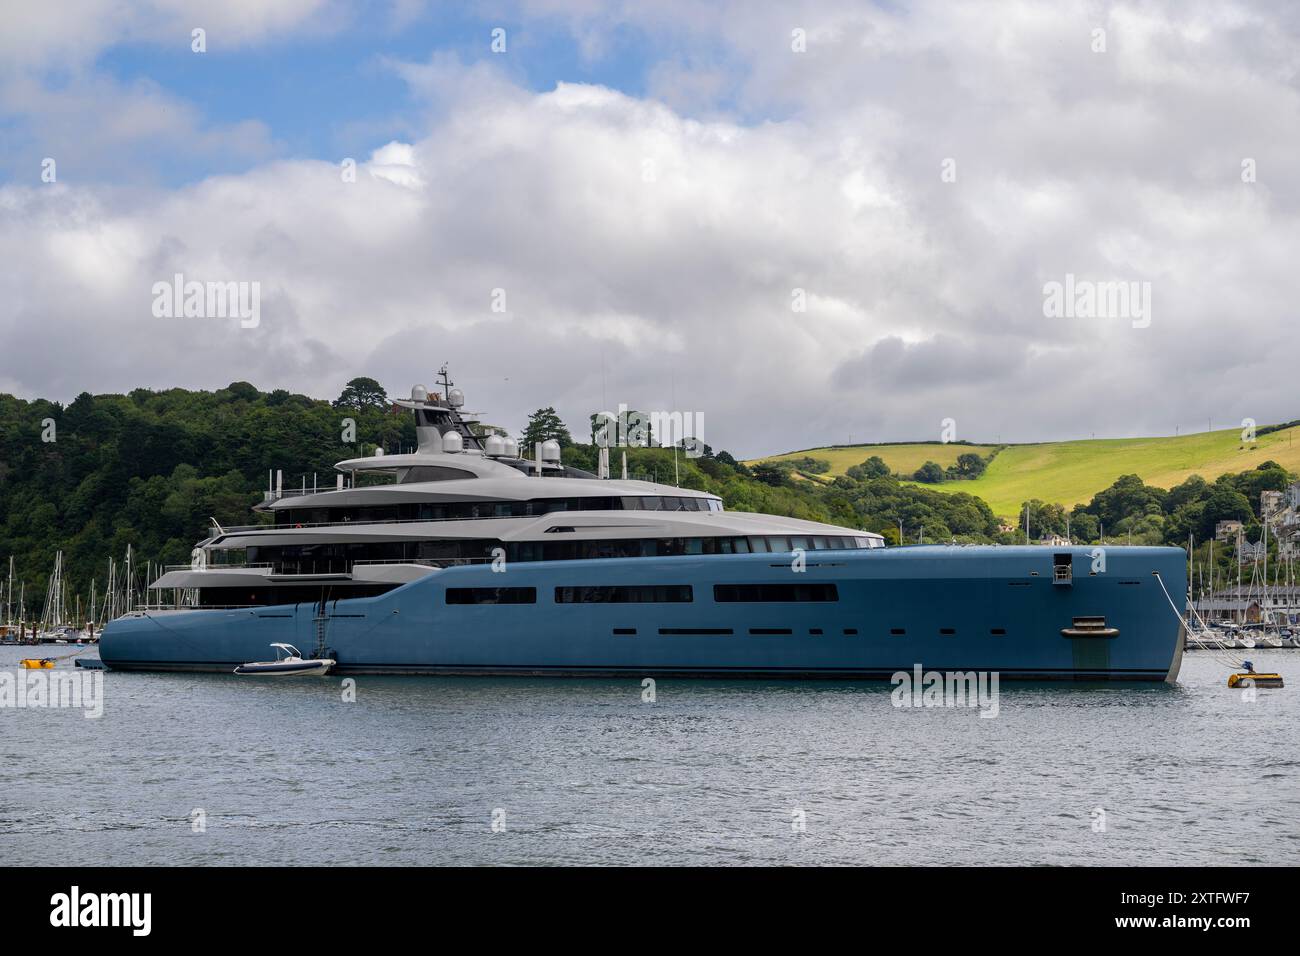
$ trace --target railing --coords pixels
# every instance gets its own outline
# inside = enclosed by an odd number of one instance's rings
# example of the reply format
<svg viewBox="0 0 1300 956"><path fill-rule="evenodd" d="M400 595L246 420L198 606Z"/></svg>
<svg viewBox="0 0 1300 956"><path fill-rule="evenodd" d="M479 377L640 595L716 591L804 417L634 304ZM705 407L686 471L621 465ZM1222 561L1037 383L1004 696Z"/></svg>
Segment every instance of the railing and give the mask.
<svg viewBox="0 0 1300 956"><path fill-rule="evenodd" d="M223 531L228 534L233 533L265 531L274 532L324 527L341 527L440 522L455 521L486 520L490 519L503 520L512 518L525 519L532 519L565 512L548 512L543 514L533 515L489 515L442 518L382 519L322 522L296 522L292 524L264 524L224 527ZM572 515L578 512L566 512Z"/></svg>
<svg viewBox="0 0 1300 956"><path fill-rule="evenodd" d="M441 563L437 559L417 558L410 559L360 559L352 562L352 566L363 565L407 565L412 564L433 567L438 567ZM457 559L447 559L450 560L459 560Z"/></svg>
<svg viewBox="0 0 1300 956"><path fill-rule="evenodd" d="M489 563L495 559L487 555L485 557L451 558L364 559L352 561L342 568L329 566L322 570L305 571L299 567L289 570L284 563L265 562L241 566L211 566L201 569L194 569L187 565L168 566L168 570L194 570L211 571L231 567L238 569L244 567L269 569L274 577L299 576L304 578L317 577L324 575L341 575L351 573L352 568L357 566L416 565L434 569L453 566L483 563Z"/></svg>
<svg viewBox="0 0 1300 956"><path fill-rule="evenodd" d="M550 511L529 515L485 515L438 518L434 517L422 518L355 520L316 522L296 522L292 524L262 524L224 527L222 531L226 534L263 531L274 532L309 528L341 527L443 522L458 521L532 519L551 516L614 512L690 514L694 513L713 514L722 513L718 511L679 509L575 509Z"/></svg>

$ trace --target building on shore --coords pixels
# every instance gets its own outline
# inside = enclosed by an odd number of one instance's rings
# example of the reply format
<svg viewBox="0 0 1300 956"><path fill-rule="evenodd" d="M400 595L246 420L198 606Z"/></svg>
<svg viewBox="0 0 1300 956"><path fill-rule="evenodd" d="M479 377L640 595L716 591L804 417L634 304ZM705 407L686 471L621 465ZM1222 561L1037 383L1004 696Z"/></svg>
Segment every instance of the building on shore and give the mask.
<svg viewBox="0 0 1300 956"><path fill-rule="evenodd" d="M1221 542L1232 543L1236 543L1244 528L1243 524L1240 520L1230 519L1217 522L1215 529L1215 540Z"/></svg>
<svg viewBox="0 0 1300 956"><path fill-rule="evenodd" d="M1207 622L1261 623L1266 612L1272 624L1300 624L1300 586L1242 586L1218 590L1194 602L1197 613Z"/></svg>

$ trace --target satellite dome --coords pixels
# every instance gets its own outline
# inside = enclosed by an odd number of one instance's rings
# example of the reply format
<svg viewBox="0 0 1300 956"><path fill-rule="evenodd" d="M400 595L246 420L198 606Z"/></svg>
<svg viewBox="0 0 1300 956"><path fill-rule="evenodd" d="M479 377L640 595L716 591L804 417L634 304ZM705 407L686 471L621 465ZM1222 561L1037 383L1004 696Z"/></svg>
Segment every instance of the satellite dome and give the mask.
<svg viewBox="0 0 1300 956"><path fill-rule="evenodd" d="M464 394L459 388L451 388L448 394L448 403L451 407L456 408L464 407Z"/></svg>
<svg viewBox="0 0 1300 956"><path fill-rule="evenodd" d="M462 451L463 447L463 439L459 432L455 431L448 431L442 437L443 451L447 453L458 453Z"/></svg>
<svg viewBox="0 0 1300 956"><path fill-rule="evenodd" d="M411 400L414 402L426 402L428 398L428 389L423 385L417 384L411 388Z"/></svg>
<svg viewBox="0 0 1300 956"><path fill-rule="evenodd" d="M556 462L560 461L561 451L558 441L551 439L542 442L541 457L544 462Z"/></svg>
<svg viewBox="0 0 1300 956"><path fill-rule="evenodd" d="M485 441L485 454L489 457L499 457L504 454L505 446L504 440L499 435L489 435Z"/></svg>

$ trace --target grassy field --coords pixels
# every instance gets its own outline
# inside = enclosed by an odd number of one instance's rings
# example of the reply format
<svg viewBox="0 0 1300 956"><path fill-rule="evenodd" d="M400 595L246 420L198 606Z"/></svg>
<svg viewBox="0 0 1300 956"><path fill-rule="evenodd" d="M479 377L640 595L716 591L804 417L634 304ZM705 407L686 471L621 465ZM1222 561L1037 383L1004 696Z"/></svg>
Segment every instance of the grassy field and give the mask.
<svg viewBox="0 0 1300 956"><path fill-rule="evenodd" d="M1169 489L1194 473L1212 481L1217 475L1248 470L1271 458L1291 471L1300 472L1300 426L1260 436L1254 445L1242 445L1238 428L1169 438L1104 439L1004 446L980 479L929 486L945 492L965 491L979 496L1000 516L1015 517L1023 501L1034 498L1069 506L1088 501L1122 474L1136 474L1149 484ZM974 450L985 456L993 446L910 444L818 449L777 456L768 460L806 456L830 461L832 476L877 454L897 472L909 474L929 459L947 467L961 453Z"/></svg>

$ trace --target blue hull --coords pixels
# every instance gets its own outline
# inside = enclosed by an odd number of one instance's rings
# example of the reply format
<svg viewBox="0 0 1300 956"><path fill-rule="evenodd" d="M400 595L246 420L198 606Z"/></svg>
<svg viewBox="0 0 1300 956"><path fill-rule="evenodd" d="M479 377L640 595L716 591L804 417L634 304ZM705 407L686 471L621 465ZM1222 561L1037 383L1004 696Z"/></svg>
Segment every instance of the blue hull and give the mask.
<svg viewBox="0 0 1300 956"><path fill-rule="evenodd" d="M1091 574L1090 548L927 547L808 552L806 571L796 574L782 555L763 554L514 563L502 574L485 565L451 567L377 597L332 601L326 607L324 646L337 662L333 674L488 674L884 678L919 663L929 670L996 670L1003 678L1174 680L1183 644L1180 621L1160 585L1179 603L1186 589L1185 554L1177 548L1107 547L1105 573ZM273 641L295 644L309 654L318 644L316 604L269 607L148 612L114 620L102 631L100 656L112 669L223 671L262 658ZM556 587L692 585L690 603L556 603ZM714 585L834 584L836 601L723 602L715 600ZM536 588L536 604L448 604L447 588ZM1076 617L1104 617L1114 637L1064 637ZM1053 582L1053 555L1072 552L1075 576L1068 585Z"/></svg>

